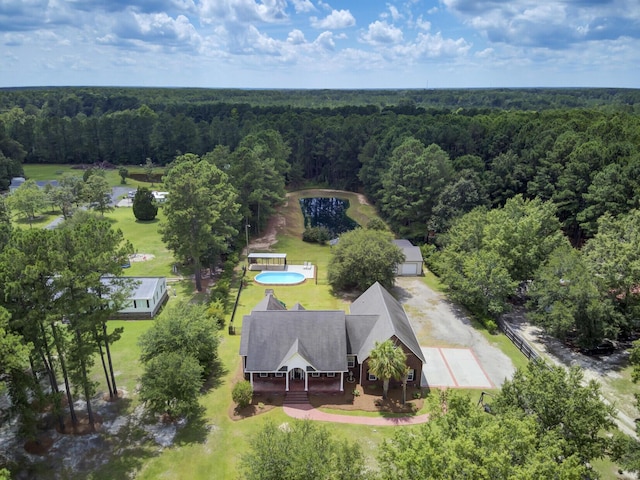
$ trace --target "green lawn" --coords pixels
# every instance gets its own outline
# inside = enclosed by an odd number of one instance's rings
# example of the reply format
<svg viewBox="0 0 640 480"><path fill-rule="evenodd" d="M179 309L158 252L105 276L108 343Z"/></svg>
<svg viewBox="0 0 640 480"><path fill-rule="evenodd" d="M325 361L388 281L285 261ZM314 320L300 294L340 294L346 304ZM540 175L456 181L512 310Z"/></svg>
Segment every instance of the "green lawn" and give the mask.
<svg viewBox="0 0 640 480"><path fill-rule="evenodd" d="M83 176L83 169L73 169L71 165L47 164L25 164L23 166L25 177L31 179L38 181L59 180L64 173L69 173L79 176ZM112 186L121 186L121 178L118 172L118 168L105 170L107 179ZM134 189L140 186L146 186L151 189L160 189L161 185L156 183L152 188L150 183L137 181L127 177L126 184ZM144 173L144 168L135 166L126 166L130 174L139 174ZM164 167L157 167L152 170L154 174L164 172Z"/></svg>
<svg viewBox="0 0 640 480"><path fill-rule="evenodd" d="M153 221L145 222L138 221L135 217L131 207L120 207L104 215L113 222L114 228L120 229L123 233L124 237L132 243L135 252L142 254L150 254L156 258L142 262L132 262L131 267L126 270L125 274L132 276L160 276L173 277L177 276L172 272L172 267L175 262L172 252L168 250L161 238L158 228L164 217L162 208L159 209L157 218ZM191 273L185 270L186 275Z"/></svg>
<svg viewBox="0 0 640 480"><path fill-rule="evenodd" d="M125 321L114 320L108 322L108 331L110 333L117 328L125 328L119 341L114 344L111 351L114 368L114 372L118 389L123 389L127 392L125 396L135 399L134 393L138 377L141 371L141 367L139 361L139 349L137 345L138 338L152 325L153 321L149 320ZM105 384L104 375L100 361L97 358L96 367L93 371L93 379L98 382L103 389Z"/></svg>

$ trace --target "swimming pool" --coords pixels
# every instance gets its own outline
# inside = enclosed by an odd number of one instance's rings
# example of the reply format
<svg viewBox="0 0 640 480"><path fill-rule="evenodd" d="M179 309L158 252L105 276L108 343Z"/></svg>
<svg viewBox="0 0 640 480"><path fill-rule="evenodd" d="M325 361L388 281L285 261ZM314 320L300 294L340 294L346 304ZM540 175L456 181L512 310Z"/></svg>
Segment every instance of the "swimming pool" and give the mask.
<svg viewBox="0 0 640 480"><path fill-rule="evenodd" d="M295 285L301 283L305 280L305 276L303 274L295 272L279 271L275 271L271 272L263 272L255 276L255 280L257 283L269 285Z"/></svg>

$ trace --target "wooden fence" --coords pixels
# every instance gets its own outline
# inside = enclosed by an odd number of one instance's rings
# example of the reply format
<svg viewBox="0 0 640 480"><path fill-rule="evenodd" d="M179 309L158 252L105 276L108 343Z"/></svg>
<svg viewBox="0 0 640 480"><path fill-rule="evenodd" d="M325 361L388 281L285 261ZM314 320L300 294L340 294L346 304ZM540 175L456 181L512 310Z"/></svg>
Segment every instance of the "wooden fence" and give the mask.
<svg viewBox="0 0 640 480"><path fill-rule="evenodd" d="M529 360L536 360L540 358L539 354L511 327L508 323L503 320L498 320L498 325L500 329L512 342Z"/></svg>

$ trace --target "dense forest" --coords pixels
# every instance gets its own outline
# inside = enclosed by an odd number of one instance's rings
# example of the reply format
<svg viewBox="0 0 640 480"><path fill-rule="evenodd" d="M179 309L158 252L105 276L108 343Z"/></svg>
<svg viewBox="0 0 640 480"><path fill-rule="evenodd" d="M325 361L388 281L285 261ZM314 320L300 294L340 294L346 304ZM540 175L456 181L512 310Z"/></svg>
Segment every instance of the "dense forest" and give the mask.
<svg viewBox="0 0 640 480"><path fill-rule="evenodd" d="M640 90L602 89L393 90L231 90L92 88L10 89L0 91L0 180L4 189L23 163L140 165L150 161L165 166L180 154L196 154L229 174L242 198L249 199L242 216L253 225L262 226L276 199L282 197L282 177L290 187L308 184L365 192L397 235L445 251L429 265L441 271L450 287L468 301L472 287L482 285L469 272L486 276L491 287L478 292L477 310L484 314L499 315L512 292L541 274L538 270L566 240L575 248L597 239L586 252L607 251L607 239L639 216L632 214L640 205ZM613 271L607 284L586 286L577 293L593 304L581 313L568 308L579 303L572 297L536 294L537 307L547 318L560 297L566 308L560 322L572 316L590 325L596 317L616 328L589 327L581 343L594 344L605 336L614 337L635 328L635 275L631 275L622 289ZM606 277L597 263L602 254L591 253L571 267L577 272L583 267L590 279ZM540 251L523 262L526 254L513 255L527 243ZM529 241L535 237L552 237L545 249ZM468 263L473 259L479 265L497 265L485 273ZM500 226L523 223L519 231L508 232ZM574 320L556 331L565 334L575 328ZM447 233L453 227L458 239L470 238L464 245ZM627 230L627 243L635 244ZM486 228L495 223L495 232ZM517 247L511 241L522 239Z"/></svg>
<svg viewBox="0 0 640 480"><path fill-rule="evenodd" d="M565 231L576 245L595 232L596 219L606 210L615 215L638 206L640 131L640 91L615 89L360 91L243 91L239 90L58 88L5 90L0 93L0 176L6 189L8 178L20 171L20 163L81 163L142 164L148 159L163 166L182 153L206 154L221 145L235 151L244 137L270 129L277 131L290 148L288 184L311 182L341 189L364 190L381 208L399 234L423 241L432 233L446 229L452 217L479 205L499 206L516 194L555 202ZM401 151L394 151L410 137L431 150L427 152L409 151L409 155L437 156L436 145L444 157L424 162L438 171L405 185ZM408 188L409 201L396 202L395 184ZM317 109L295 105L308 102L321 104ZM425 206L414 200L429 195ZM408 214L396 216L409 202ZM281 105L289 97L291 105ZM340 105L351 100L355 105Z"/></svg>

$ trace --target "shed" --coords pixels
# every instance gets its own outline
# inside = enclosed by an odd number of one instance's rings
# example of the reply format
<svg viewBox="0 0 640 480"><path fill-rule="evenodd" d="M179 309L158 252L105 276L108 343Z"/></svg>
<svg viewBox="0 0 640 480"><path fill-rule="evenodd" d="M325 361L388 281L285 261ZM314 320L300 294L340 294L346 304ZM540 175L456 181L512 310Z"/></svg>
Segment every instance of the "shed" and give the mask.
<svg viewBox="0 0 640 480"><path fill-rule="evenodd" d="M268 253L270 252L261 253L255 252L257 253L250 253L248 256L249 270L286 270L287 260L286 262L287 253Z"/></svg>
<svg viewBox="0 0 640 480"><path fill-rule="evenodd" d="M392 242L399 247L405 256L405 261L397 267L396 276L418 276L423 274L423 258L419 247L413 245L409 240L403 239L397 239Z"/></svg>

